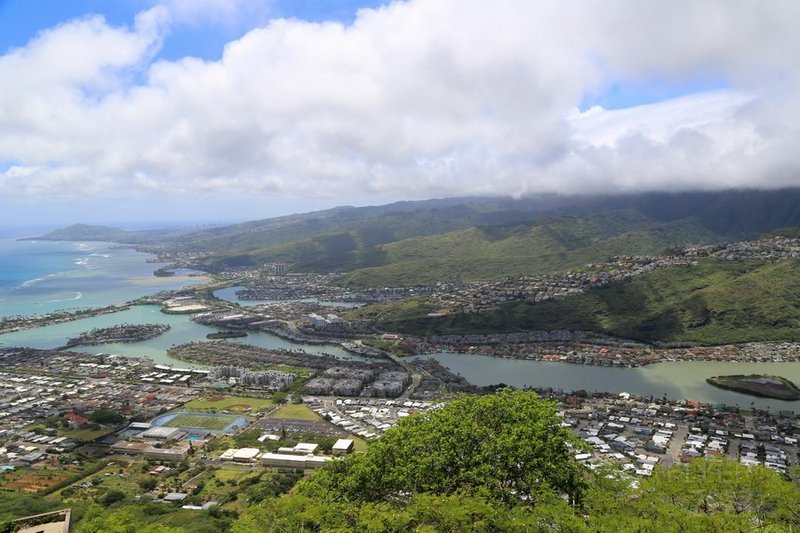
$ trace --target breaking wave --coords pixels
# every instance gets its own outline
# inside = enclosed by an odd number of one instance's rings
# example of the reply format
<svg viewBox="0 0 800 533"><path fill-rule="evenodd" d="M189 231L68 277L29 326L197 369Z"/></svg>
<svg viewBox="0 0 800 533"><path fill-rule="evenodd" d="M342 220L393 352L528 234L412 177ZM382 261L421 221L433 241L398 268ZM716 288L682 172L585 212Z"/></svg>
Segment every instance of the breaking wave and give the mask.
<svg viewBox="0 0 800 533"><path fill-rule="evenodd" d="M59 299L49 300L44 303L56 303L60 302L73 301L81 299L83 295L81 292L74 292L73 294L74 296L70 298Z"/></svg>

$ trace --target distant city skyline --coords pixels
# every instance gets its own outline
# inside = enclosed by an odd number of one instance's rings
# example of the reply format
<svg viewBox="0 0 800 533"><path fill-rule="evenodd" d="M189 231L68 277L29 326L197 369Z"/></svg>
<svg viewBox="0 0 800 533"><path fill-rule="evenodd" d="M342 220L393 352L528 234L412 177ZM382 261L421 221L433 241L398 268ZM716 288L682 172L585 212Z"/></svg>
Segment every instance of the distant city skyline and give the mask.
<svg viewBox="0 0 800 533"><path fill-rule="evenodd" d="M378 0L0 0L0 175L0 226L64 225L75 222L98 223L201 220L240 221L346 205L381 204L398 200L467 195L523 195L540 193L611 193L800 185L800 61L796 56L800 38L795 27L800 5L792 1L730 2L715 0L647 3L631 0L562 3L521 0L414 0L390 2Z"/></svg>

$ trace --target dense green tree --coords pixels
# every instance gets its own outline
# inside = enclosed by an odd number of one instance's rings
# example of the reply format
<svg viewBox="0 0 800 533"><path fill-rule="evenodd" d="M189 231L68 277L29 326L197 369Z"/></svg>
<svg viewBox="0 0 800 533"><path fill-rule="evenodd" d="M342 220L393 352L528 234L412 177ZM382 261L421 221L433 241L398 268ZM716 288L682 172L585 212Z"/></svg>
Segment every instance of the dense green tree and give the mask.
<svg viewBox="0 0 800 533"><path fill-rule="evenodd" d="M157 479L150 477L142 479L137 483L143 490L150 491L154 489L158 484Z"/></svg>
<svg viewBox="0 0 800 533"><path fill-rule="evenodd" d="M580 497L584 475L580 466L572 458L571 444L577 445L577 441L569 431L562 427L553 402L539 399L534 393L506 390L497 394L484 396L458 397L440 408L406 418L371 445L368 452L335 462L298 487L302 493L318 496L330 495L354 501L382 501L413 493L451 494L456 492L489 494L494 499L507 503L537 498L541 495L566 494L575 502Z"/></svg>
<svg viewBox="0 0 800 533"><path fill-rule="evenodd" d="M111 505L125 499L125 493L121 491L117 490L110 490L101 496L97 501L101 504L107 506Z"/></svg>
<svg viewBox="0 0 800 533"><path fill-rule="evenodd" d="M0 519L0 533L13 533L17 531L20 527L13 517L4 517Z"/></svg>
<svg viewBox="0 0 800 533"><path fill-rule="evenodd" d="M118 412L107 409L98 409L91 413L88 418L93 422L101 424L121 424L126 418Z"/></svg>
<svg viewBox="0 0 800 533"><path fill-rule="evenodd" d="M89 508L75 529L75 533L181 533L186 530L178 528L164 526L156 524L145 524L139 507L125 507L111 511L106 511L97 505Z"/></svg>
<svg viewBox="0 0 800 533"><path fill-rule="evenodd" d="M716 460L697 460L685 465L677 465L668 469L658 469L652 478L641 480L638 487L632 487L629 480L599 476L586 497L586 509L589 522L598 531L679 531L684 532L727 531L787 531L800 529L800 490L792 483L775 472L760 466L748 467L732 461L720 459Z"/></svg>
<svg viewBox="0 0 800 533"><path fill-rule="evenodd" d="M0 492L0 514L6 514L19 517L38 514L53 511L58 509L63 505L55 499L44 498L40 496L14 492Z"/></svg>
<svg viewBox="0 0 800 533"><path fill-rule="evenodd" d="M429 531L458 532L462 531L635 532L771 532L800 530L800 490L792 483L776 473L763 467L746 467L728 460L698 460L688 464L658 470L651 479L631 479L612 468L600 471L592 480L582 507L577 510L561 498L541 496L535 501L519 501L509 506L487 493L413 494L403 498L393 497L381 501L351 500L315 497L294 493L267 500L246 510L234 525L233 532L240 533L283 531L385 531L396 532Z"/></svg>
<svg viewBox="0 0 800 533"><path fill-rule="evenodd" d="M531 506L524 505L512 507L501 505L489 498L460 494L443 495L417 494L403 502L324 502L301 495L293 494L265 501L263 505L249 508L233 526L233 533L246 533L288 531L383 532L430 531L458 532L467 531L533 531L572 532L587 531L581 519L575 515L567 503L558 499Z"/></svg>

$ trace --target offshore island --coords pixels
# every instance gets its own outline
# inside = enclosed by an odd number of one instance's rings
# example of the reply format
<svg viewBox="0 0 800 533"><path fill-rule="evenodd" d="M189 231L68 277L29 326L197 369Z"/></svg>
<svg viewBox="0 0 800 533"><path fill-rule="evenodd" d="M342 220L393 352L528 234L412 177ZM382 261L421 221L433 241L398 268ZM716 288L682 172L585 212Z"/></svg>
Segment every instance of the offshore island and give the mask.
<svg viewBox="0 0 800 533"><path fill-rule="evenodd" d="M773 376L754 374L750 375L713 376L706 379L709 384L720 388L757 396L790 401L800 399L800 389L791 381L785 378L778 376Z"/></svg>

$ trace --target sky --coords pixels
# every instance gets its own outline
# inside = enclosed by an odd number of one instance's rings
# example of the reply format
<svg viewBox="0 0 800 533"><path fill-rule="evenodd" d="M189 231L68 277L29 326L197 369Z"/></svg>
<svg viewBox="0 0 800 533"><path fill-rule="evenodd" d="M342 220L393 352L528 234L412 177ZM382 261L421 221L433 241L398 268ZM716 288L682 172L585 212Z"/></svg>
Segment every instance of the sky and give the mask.
<svg viewBox="0 0 800 533"><path fill-rule="evenodd" d="M466 195L607 194L653 191L800 186L800 117L800 3L793 0L555 1L503 0L0 0L0 226L114 222L247 220L343 205L381 204L397 200Z"/></svg>

